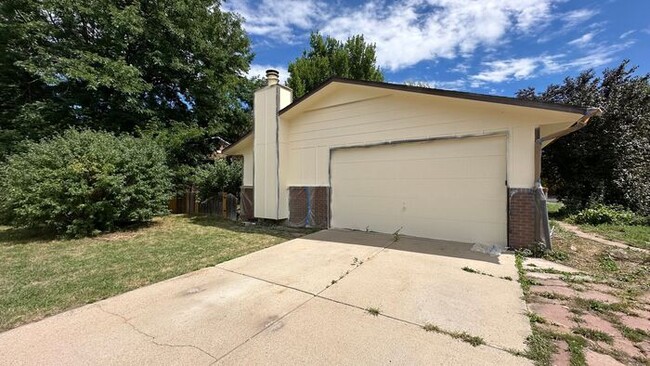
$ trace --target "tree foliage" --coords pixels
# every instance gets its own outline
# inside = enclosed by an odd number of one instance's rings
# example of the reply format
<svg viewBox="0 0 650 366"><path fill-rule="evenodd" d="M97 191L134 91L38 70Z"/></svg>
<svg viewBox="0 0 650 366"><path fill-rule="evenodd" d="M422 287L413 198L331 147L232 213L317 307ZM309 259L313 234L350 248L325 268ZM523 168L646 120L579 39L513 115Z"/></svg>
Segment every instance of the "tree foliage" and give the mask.
<svg viewBox="0 0 650 366"><path fill-rule="evenodd" d="M543 93L538 93L532 88L520 90L517 94L519 98L584 106L601 106L604 110L603 117L594 117L586 127L560 139L545 148L543 155L543 179L550 189L573 208L583 208L593 203L617 204L650 216L650 75L638 75L635 67L630 67L627 60L616 67L604 70L600 78L592 71L586 71L575 77L566 78L562 85L550 85Z"/></svg>
<svg viewBox="0 0 650 366"><path fill-rule="evenodd" d="M219 10L219 0L162 0L158 1L138 0L112 1L98 0L3 0L0 5L0 160L19 148L18 141L36 140L72 126L113 131L130 132L152 125L158 127L180 122L207 129L212 135L217 133L234 140L250 126L250 89L256 85L242 76L248 69L252 57L248 38L241 26L241 20L237 15Z"/></svg>
<svg viewBox="0 0 650 366"><path fill-rule="evenodd" d="M242 184L242 175L243 165L241 159L226 160L228 159L218 159L210 164L203 165L197 172L197 185L199 190L199 194L201 201L212 197L216 197L217 193L224 192L239 195L240 188Z"/></svg>
<svg viewBox="0 0 650 366"><path fill-rule="evenodd" d="M16 226L44 228L68 236L78 237L114 229L122 225L145 221L157 215L166 213L170 189L169 171L163 149L150 139L135 138L127 135L118 136L105 132L82 131L71 129L61 135L38 143L28 141L24 152L12 155L0 168L0 216L8 223Z"/></svg>
<svg viewBox="0 0 650 366"><path fill-rule="evenodd" d="M288 69L290 76L287 81L288 86L292 88L296 99L312 90L330 77L335 76L361 80L376 81L384 81L383 73L376 64L376 46L365 42L363 35L357 35L349 38L344 43L331 37L325 37L317 33L312 33L310 39L310 49L304 51L302 56L290 63Z"/></svg>

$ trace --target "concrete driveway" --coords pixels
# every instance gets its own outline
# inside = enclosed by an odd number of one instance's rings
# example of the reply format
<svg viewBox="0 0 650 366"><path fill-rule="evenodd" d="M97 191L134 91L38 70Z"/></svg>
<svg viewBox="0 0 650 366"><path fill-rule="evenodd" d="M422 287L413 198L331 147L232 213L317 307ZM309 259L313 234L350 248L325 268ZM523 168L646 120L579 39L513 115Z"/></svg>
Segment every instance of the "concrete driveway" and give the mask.
<svg viewBox="0 0 650 366"><path fill-rule="evenodd" d="M139 365L218 364L342 364L513 365L532 364L526 359L505 350L523 350L530 329L512 255L493 257L470 251L470 245L407 237L394 241L392 235L338 230L328 230L286 242L258 252L70 311L0 334L0 365L30 365L135 364ZM483 338L487 344L476 347L446 334L425 331L421 328L428 322L447 332L464 332ZM494 276L465 272L462 267L468 267ZM368 314L367 308L379 308L380 316ZM512 281L500 277L512 276Z"/></svg>

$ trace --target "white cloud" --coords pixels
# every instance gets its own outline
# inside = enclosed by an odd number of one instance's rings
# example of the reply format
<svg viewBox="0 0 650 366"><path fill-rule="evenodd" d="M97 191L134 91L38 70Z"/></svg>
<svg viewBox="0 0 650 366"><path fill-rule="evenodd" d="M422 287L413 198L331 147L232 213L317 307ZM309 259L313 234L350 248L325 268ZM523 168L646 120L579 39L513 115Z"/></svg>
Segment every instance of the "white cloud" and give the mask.
<svg viewBox="0 0 650 366"><path fill-rule="evenodd" d="M237 0L232 0L223 3L222 9L240 14L244 19L244 26L247 32L254 35L264 36L277 41L281 41L287 43L294 43L300 34L296 33L296 29L301 30L301 34L305 30L310 30L315 27L318 20L322 19L325 7L324 3L314 0L265 0L259 1Z"/></svg>
<svg viewBox="0 0 650 366"><path fill-rule="evenodd" d="M461 63L450 69L451 72L463 73L464 74L468 72L470 70L471 66L467 63Z"/></svg>
<svg viewBox="0 0 650 366"><path fill-rule="evenodd" d="M568 70L583 70L603 66L615 60L616 55L621 51L631 46L635 42L629 41L622 44L604 44L594 45L585 53L579 55L573 54L562 53L551 55L542 55L530 57L505 59L486 62L482 63L484 69L479 73L469 76L470 86L475 88L480 87L488 83L499 83L514 80L519 80L528 79L543 74L553 74L567 71Z"/></svg>
<svg viewBox="0 0 650 366"><path fill-rule="evenodd" d="M244 26L249 33L270 39L291 43L313 30L319 30L338 39L344 39L357 34L364 34L367 40L376 44L378 63L389 70L397 70L412 66L421 61L439 58L453 58L459 55L470 55L479 47L493 47L508 41L508 33L527 33L544 25L551 19L552 4L562 0L405 0L389 4L382 0L371 0L359 6L327 6L317 0L264 0L257 2L250 0L234 0L223 4L224 10L237 12L246 19Z"/></svg>
<svg viewBox="0 0 650 366"><path fill-rule="evenodd" d="M390 5L385 4L379 0L372 0L361 8L345 11L339 11L326 22L322 28L323 32L340 39L356 34L364 34L368 40L377 44L377 58L380 65L390 70L399 70L416 64L421 61L439 58L453 58L459 55L471 55L479 46L491 47L507 41L507 33L511 31L528 32L546 23L550 17L552 0L411 0Z"/></svg>
<svg viewBox="0 0 650 366"><path fill-rule="evenodd" d="M621 34L619 38L622 39L624 39L636 32L635 30L632 30L625 32L622 34Z"/></svg>
<svg viewBox="0 0 650 366"><path fill-rule="evenodd" d="M559 64L559 71L562 71L570 69L584 69L600 67L609 63L615 60L617 54L621 51L633 45L634 41L630 40L630 41L623 43L608 45L610 44L602 44L593 46L587 53L579 56L576 56L572 59Z"/></svg>
<svg viewBox="0 0 650 366"><path fill-rule="evenodd" d="M285 83L289 73L286 67L275 65L271 65L251 64L249 72L246 74L248 77L252 77L257 76L261 78L265 78L266 74L266 70L271 69L276 69L279 73L280 82L283 84Z"/></svg>
<svg viewBox="0 0 650 366"><path fill-rule="evenodd" d="M471 76L471 80L478 81L473 85L477 85L483 82L498 83L514 79L525 79L533 75L535 71L540 65L540 59L536 58L514 58L512 59L492 61L483 63L486 69L475 75Z"/></svg>
<svg viewBox="0 0 650 366"><path fill-rule="evenodd" d="M341 40L356 34L364 34L366 40L377 45L378 65L390 71L397 71L425 61L434 61L441 58L460 60L448 71L468 75L452 81L429 80L424 82L436 88L453 89L486 87L486 84L528 79L535 76L603 66L613 61L619 52L634 43L628 37L632 31L622 34L616 44L608 44L598 40L598 34L604 32L606 23L593 21L599 10L585 8L559 13L555 5L566 0L407 0L391 2L387 0L369 0L359 5L348 5L340 1L335 5L327 5L321 0L231 0L223 4L224 9L241 13L246 20L244 26L250 34L258 36L257 42L288 43L305 40L309 32L317 30ZM478 71L471 73L475 66L469 61L479 50L495 56L505 45L520 35L542 34L541 42L578 30L583 29L584 34L557 48L541 54L488 60L478 65ZM249 74L263 76L267 68L279 69L283 82L288 76L287 68L273 65L252 65Z"/></svg>
<svg viewBox="0 0 650 366"><path fill-rule="evenodd" d="M584 35L569 42L568 43L569 45L573 45L581 47L584 47L590 45L596 34L596 32L585 33Z"/></svg>
<svg viewBox="0 0 650 366"><path fill-rule="evenodd" d="M565 21L567 27L572 28L590 19L599 13L597 10L584 8L583 9L579 9L568 12L562 15L562 19Z"/></svg>
<svg viewBox="0 0 650 366"><path fill-rule="evenodd" d="M553 26L554 31L543 32L537 42L543 43L567 34L573 30L578 26L586 22L600 13L594 9L583 8L574 10L561 14L556 14L556 22ZM592 22L584 26L584 27L592 29L600 30L607 24L606 20L601 22Z"/></svg>

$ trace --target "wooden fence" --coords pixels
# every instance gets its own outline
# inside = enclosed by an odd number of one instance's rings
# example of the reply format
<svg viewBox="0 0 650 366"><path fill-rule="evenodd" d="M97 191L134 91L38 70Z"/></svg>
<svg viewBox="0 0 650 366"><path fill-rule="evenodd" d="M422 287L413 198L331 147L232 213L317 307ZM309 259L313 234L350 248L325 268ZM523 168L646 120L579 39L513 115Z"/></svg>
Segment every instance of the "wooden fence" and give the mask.
<svg viewBox="0 0 650 366"><path fill-rule="evenodd" d="M207 214L205 215L227 218L231 220L238 220L238 200L235 195L226 193L220 193L203 201L199 201L198 192L194 190L189 190L184 193L170 199L169 204L169 209L171 213L176 214Z"/></svg>

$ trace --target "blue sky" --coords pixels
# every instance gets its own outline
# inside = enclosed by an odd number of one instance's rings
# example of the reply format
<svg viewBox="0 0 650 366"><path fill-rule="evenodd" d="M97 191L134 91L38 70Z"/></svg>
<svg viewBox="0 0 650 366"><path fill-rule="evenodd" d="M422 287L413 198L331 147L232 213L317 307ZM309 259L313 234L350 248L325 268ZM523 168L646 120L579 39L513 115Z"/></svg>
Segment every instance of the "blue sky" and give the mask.
<svg viewBox="0 0 650 366"><path fill-rule="evenodd" d="M354 34L364 34L367 40L376 43L378 61L388 82L425 82L433 87L511 96L520 88L534 85L539 91L551 83L560 83L565 76L575 75L582 70L592 68L598 71L616 65L626 57L644 73L650 72L650 0L609 0L593 1L571 0L446 0L364 1L274 0L228 0L222 5L223 9L241 14L245 20L244 26L251 37L256 56L251 67L250 75L258 75L268 68L280 69L282 79L287 78L287 65L307 48L310 31L317 31L343 40Z"/></svg>

